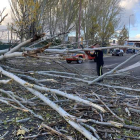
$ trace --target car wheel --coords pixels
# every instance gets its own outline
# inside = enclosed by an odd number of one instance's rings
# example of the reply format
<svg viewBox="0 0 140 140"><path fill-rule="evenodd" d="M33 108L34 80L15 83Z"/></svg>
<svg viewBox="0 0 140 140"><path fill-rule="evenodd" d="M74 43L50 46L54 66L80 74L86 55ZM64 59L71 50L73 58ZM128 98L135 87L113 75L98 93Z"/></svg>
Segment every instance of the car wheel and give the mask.
<svg viewBox="0 0 140 140"><path fill-rule="evenodd" d="M71 61L69 60L65 60L68 62L66 63L71 63Z"/></svg>
<svg viewBox="0 0 140 140"><path fill-rule="evenodd" d="M83 63L83 60L79 59L80 60L77 60L78 65L79 64ZM84 58L80 56L79 58Z"/></svg>

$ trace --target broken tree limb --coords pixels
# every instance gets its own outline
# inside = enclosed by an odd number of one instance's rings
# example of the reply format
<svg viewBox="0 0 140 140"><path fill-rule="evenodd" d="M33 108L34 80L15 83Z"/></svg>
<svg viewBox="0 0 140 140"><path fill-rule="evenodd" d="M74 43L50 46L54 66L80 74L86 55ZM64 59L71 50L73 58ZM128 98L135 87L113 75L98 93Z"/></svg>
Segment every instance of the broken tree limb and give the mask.
<svg viewBox="0 0 140 140"><path fill-rule="evenodd" d="M39 80L30 76L21 74L19 74L17 75L25 80L32 81L41 86L43 86L43 85L39 83Z"/></svg>
<svg viewBox="0 0 140 140"><path fill-rule="evenodd" d="M22 47L32 42L36 41L41 38L45 36L45 34L43 33L40 35L36 35L31 39L25 41L16 46L9 51L9 49L1 50L0 49L0 54L10 53L14 52L18 50ZM45 42L47 40L52 40L54 38L61 36L61 35L69 33L71 29L70 29L66 32L60 33L52 37L39 41L29 46L27 49L30 47L32 47L41 43ZM32 50L34 49L29 49ZM26 50L25 48L24 50Z"/></svg>
<svg viewBox="0 0 140 140"><path fill-rule="evenodd" d="M4 103L13 107L13 108L21 110L25 112L28 112L28 110L15 106L11 104L7 101L6 100L0 99L0 102Z"/></svg>
<svg viewBox="0 0 140 140"><path fill-rule="evenodd" d="M124 123L124 119L119 117L120 116L118 116L105 104L97 94L93 93L91 93L97 97L97 98L106 108L113 116L119 120Z"/></svg>
<svg viewBox="0 0 140 140"><path fill-rule="evenodd" d="M139 113L140 115L140 110L129 107L130 112L133 111L131 112Z"/></svg>
<svg viewBox="0 0 140 140"><path fill-rule="evenodd" d="M58 112L69 124L85 136L87 139L92 140L97 140L92 134L78 123L76 121L75 117L71 115L64 110L59 106L50 100L45 96L38 91L31 88L35 87L34 86L26 82L18 77L11 73L7 72L0 67L0 70L2 74L8 77L12 77L12 79L16 81L18 83L26 88L26 89L39 98L52 108Z"/></svg>
<svg viewBox="0 0 140 140"><path fill-rule="evenodd" d="M39 39L43 37L45 34L43 33L44 34L36 35L32 38L23 42L16 46L6 53L7 54L12 53L18 50L22 47L26 45Z"/></svg>
<svg viewBox="0 0 140 140"><path fill-rule="evenodd" d="M140 110L140 106L136 106L135 104L135 106L128 103L125 103L127 104L123 104L130 108L136 109ZM138 97L137 96L137 98L138 98Z"/></svg>
<svg viewBox="0 0 140 140"><path fill-rule="evenodd" d="M4 135L0 137L0 140L3 140L5 136L10 132L8 130Z"/></svg>
<svg viewBox="0 0 140 140"><path fill-rule="evenodd" d="M91 126L84 123L81 123L82 125L92 130L94 134L98 140L102 140L98 134L97 135L97 130Z"/></svg>
<svg viewBox="0 0 140 140"><path fill-rule="evenodd" d="M69 124L85 136L87 139L92 140L98 140L93 136L92 135L92 134L79 124L75 121L75 117L73 118L74 117L65 111L59 106L50 100L42 94L39 92L31 88L25 88L28 90L33 94L38 97L42 100L48 105L59 113Z"/></svg>
<svg viewBox="0 0 140 140"><path fill-rule="evenodd" d="M36 49L31 51L27 51L27 53L23 53L23 56L33 56L31 57L37 56L38 52L39 53L45 52L43 51L48 48L52 43L50 43L45 46L41 48Z"/></svg>
<svg viewBox="0 0 140 140"><path fill-rule="evenodd" d="M73 140L73 138L69 136L67 136L63 134L62 133L57 131L54 129L43 123L42 122L41 127L42 127L46 128L51 131L51 132L56 134L62 137L67 140Z"/></svg>
<svg viewBox="0 0 140 140"><path fill-rule="evenodd" d="M46 133L40 133L36 135L28 136L24 136L24 140L25 140L28 139L26 140L32 139L33 140L40 136L49 135L51 133L47 132L44 132Z"/></svg>
<svg viewBox="0 0 140 140"><path fill-rule="evenodd" d="M86 104L95 108L105 113L106 112L104 108L100 107L100 106L89 101L83 99L75 95L65 93L61 91L54 89L50 89L45 87L41 87L36 85L33 85L33 86L36 90L49 92L54 93L58 95L66 97L72 100L74 100L78 102Z"/></svg>
<svg viewBox="0 0 140 140"><path fill-rule="evenodd" d="M80 78L72 77L65 76L53 74L47 73L37 72L33 72L36 73L43 75L47 75L48 76L61 78L72 79L76 81L84 82L87 83L88 81ZM38 80L38 82L46 82L48 80L46 79L40 79L42 80Z"/></svg>
<svg viewBox="0 0 140 140"><path fill-rule="evenodd" d="M28 104L31 106L32 106L36 105L34 103L23 98L16 95L12 92L10 91L6 91L2 89L0 89L0 92L7 93L11 95L11 96L16 98L16 99L20 100L21 103Z"/></svg>
<svg viewBox="0 0 140 140"><path fill-rule="evenodd" d="M45 42L47 40L51 40L62 35L69 33L70 31L73 27L69 29L68 30L68 31L61 33L58 34L52 37L48 38L45 39L37 42L29 46L30 47L32 47L41 43Z"/></svg>
<svg viewBox="0 0 140 140"><path fill-rule="evenodd" d="M140 92L140 89L135 89L127 87L116 86L114 85L110 85L98 83L95 83L98 85L111 88L120 89L131 91L133 91ZM131 96L133 96L132 94ZM118 92L118 94L119 94L119 93ZM120 92L120 94L121 94L121 93ZM126 94L126 96L127 96L127 95Z"/></svg>
<svg viewBox="0 0 140 140"><path fill-rule="evenodd" d="M62 50L58 49L47 49L44 51L52 53L65 54L70 53L83 52L84 53L86 51L88 51L101 50L108 49L123 48L130 48L131 49L140 50L140 48L138 47L124 46L115 46L111 47L106 47L92 48L77 49L60 49Z"/></svg>
<svg viewBox="0 0 140 140"><path fill-rule="evenodd" d="M8 49L3 49L5 50L0 50L0 54L4 54L10 50Z"/></svg>
<svg viewBox="0 0 140 140"><path fill-rule="evenodd" d="M92 123L100 125L113 127L120 128L132 129L133 130L140 131L140 127L130 125L126 125L121 123L111 121L109 122L100 122L96 120L90 119L86 120L82 119L84 120L80 119L79 118L78 122L92 122Z"/></svg>
<svg viewBox="0 0 140 140"><path fill-rule="evenodd" d="M138 54L140 53L136 54L132 56L120 64L110 71L106 73L105 73L92 81L89 81L88 84L90 85L104 78L105 76L113 73L119 68L125 64L132 59L138 55L140 55Z"/></svg>
<svg viewBox="0 0 140 140"><path fill-rule="evenodd" d="M24 57L28 56L33 57L37 56L37 53L45 52L43 51L51 45L51 43L49 43L49 44L43 47L32 51L22 52L13 52L9 53L9 52L5 54L0 56L0 60L1 60L14 57L19 57L26 56Z"/></svg>
<svg viewBox="0 0 140 140"><path fill-rule="evenodd" d="M23 110L24 111L25 109L25 112L29 112L33 115L35 115L33 116L42 120L44 120L42 116L35 114L34 112L23 105L13 96L8 92L5 91L0 89L0 92L3 92L4 93L15 101L15 103L17 103ZM12 104L7 104L10 105ZM12 105L12 107L13 107L13 106Z"/></svg>
<svg viewBox="0 0 140 140"><path fill-rule="evenodd" d="M12 79L8 79L10 80L0 80L0 84L7 84L12 82Z"/></svg>
<svg viewBox="0 0 140 140"><path fill-rule="evenodd" d="M6 122L7 123L11 122L16 121L18 123L24 123L30 120L30 118L28 118L17 120L18 119L15 120L15 118L13 119L2 121L0 121L0 124L4 124Z"/></svg>
<svg viewBox="0 0 140 140"><path fill-rule="evenodd" d="M35 88L36 90L49 92L57 94L68 98L72 100L76 100L75 101L83 103L93 107L103 112L106 112L104 108L100 107L100 106L89 101L83 99L77 96L70 94L68 94L64 92L54 89L50 89L50 88L43 87L36 85L31 84L26 82L15 75L4 70L0 67L0 70L2 74L6 76L11 78L20 84L25 87Z"/></svg>
<svg viewBox="0 0 140 140"><path fill-rule="evenodd" d="M7 53L3 55L0 56L0 60L1 60L14 57L19 57L23 56L23 53L21 52L15 52L13 53L8 53L7 55Z"/></svg>

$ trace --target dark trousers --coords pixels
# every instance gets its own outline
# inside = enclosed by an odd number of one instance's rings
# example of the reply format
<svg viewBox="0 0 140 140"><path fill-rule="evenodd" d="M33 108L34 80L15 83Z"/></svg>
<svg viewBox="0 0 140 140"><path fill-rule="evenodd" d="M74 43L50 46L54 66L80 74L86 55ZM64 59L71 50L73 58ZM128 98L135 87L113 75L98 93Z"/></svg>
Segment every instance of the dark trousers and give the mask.
<svg viewBox="0 0 140 140"><path fill-rule="evenodd" d="M97 63L97 67L96 65L97 71L97 75L99 76L103 75L103 73L102 69L103 65Z"/></svg>

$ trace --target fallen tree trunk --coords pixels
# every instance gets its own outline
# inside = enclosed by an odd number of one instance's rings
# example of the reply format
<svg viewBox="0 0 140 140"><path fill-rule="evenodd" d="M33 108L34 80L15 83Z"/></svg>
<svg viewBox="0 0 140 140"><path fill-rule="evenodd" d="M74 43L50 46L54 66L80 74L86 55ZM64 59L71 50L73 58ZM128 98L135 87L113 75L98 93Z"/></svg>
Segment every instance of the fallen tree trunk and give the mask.
<svg viewBox="0 0 140 140"><path fill-rule="evenodd" d="M114 46L112 47L106 47L92 48L77 49L60 49L62 50L58 49L50 49L44 50L47 52L61 54L73 53L80 52L88 51L101 50L111 49L120 48L128 48L138 50L140 50L140 48L138 47L124 46Z"/></svg>
<svg viewBox="0 0 140 140"><path fill-rule="evenodd" d="M6 53L7 54L12 53L18 50L22 47L28 44L37 40L41 38L46 34L44 32L43 34L37 35L36 35L32 38L21 43L15 47L11 49L11 50Z"/></svg>

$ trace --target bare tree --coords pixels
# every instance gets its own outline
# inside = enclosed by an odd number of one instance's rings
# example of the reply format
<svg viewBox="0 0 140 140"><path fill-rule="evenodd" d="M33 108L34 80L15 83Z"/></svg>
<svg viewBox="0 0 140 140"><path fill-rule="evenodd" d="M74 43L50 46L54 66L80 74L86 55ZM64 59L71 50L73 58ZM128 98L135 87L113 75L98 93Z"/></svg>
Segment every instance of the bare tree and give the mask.
<svg viewBox="0 0 140 140"><path fill-rule="evenodd" d="M7 14L3 16L4 12L6 8L5 8L1 11L0 12L0 25L8 15L9 14Z"/></svg>
<svg viewBox="0 0 140 140"><path fill-rule="evenodd" d="M13 31L14 29L17 33L21 41L23 41L24 37L26 39L33 37L36 34L42 32L43 32L44 28L44 24L45 22L43 12L44 14L45 4L46 6L46 1L40 0L28 0L30 1L22 0L11 0L9 1L11 6L13 18L13 24L14 22Z"/></svg>

